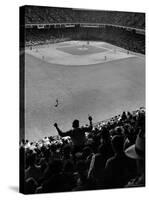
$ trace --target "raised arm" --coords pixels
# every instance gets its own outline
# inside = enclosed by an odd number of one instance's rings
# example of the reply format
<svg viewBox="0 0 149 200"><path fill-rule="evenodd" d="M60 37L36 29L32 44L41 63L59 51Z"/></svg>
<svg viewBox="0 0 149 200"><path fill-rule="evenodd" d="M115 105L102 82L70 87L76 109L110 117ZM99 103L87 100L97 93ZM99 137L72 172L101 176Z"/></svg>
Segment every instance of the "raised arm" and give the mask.
<svg viewBox="0 0 149 200"><path fill-rule="evenodd" d="M56 129L59 135L62 137L70 136L70 131L64 132L59 128L57 123L55 123L54 126Z"/></svg>
<svg viewBox="0 0 149 200"><path fill-rule="evenodd" d="M92 117L90 115L88 118L89 120L91 130L93 127L92 121Z"/></svg>
<svg viewBox="0 0 149 200"><path fill-rule="evenodd" d="M86 132L90 132L92 130L93 126L92 121L92 117L90 116L88 117L89 123L89 127L84 127L84 129Z"/></svg>

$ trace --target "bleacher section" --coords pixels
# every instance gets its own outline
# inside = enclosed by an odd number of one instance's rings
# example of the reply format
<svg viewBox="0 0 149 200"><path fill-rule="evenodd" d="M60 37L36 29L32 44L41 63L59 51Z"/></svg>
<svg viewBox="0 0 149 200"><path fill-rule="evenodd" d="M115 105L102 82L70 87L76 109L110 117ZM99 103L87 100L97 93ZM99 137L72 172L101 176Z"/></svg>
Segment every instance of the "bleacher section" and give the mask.
<svg viewBox="0 0 149 200"><path fill-rule="evenodd" d="M50 7L26 6L25 9L25 24L38 24L59 23L97 23L110 24L124 26L136 28L141 29L145 29L145 14L143 13L128 12L110 11L102 11L90 10L80 9L62 8Z"/></svg>

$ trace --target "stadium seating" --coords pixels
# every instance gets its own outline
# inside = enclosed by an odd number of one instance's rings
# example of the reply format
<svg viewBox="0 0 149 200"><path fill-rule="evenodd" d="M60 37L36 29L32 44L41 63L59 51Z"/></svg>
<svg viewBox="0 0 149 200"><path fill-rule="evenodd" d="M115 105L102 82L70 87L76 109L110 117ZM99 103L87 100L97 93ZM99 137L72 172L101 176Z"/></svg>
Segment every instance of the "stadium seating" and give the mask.
<svg viewBox="0 0 149 200"><path fill-rule="evenodd" d="M145 15L144 13L122 12L116 11L118 12L112 11L102 11L79 9L64 8L46 7L30 6L26 6L25 9L25 23L28 24L34 24L58 23L98 23L109 24L125 26L143 29L145 28Z"/></svg>
<svg viewBox="0 0 149 200"><path fill-rule="evenodd" d="M145 109L141 108L133 112L124 112L117 116L93 124L93 129L86 135L86 139L84 145L74 153L74 146L70 137L51 136L52 132L47 136L36 141L30 141L24 139L20 141L20 192L27 194L54 192L76 191L97 189L120 188L135 186L145 186L145 180L144 176L145 172L144 165L144 157L140 159L143 164L140 178L135 160L126 157L125 150L135 144L139 135L145 136ZM80 24L73 27L45 28L41 29L36 26L31 28L25 28L25 46L31 46L68 40L87 40L104 41L134 52L145 54L145 35L137 33L136 30L128 29L116 25L142 29L145 29L145 14L141 13L118 12L110 11L93 11L82 9L58 8L51 7L25 6L25 24L32 24L73 23ZM109 24L99 27L81 27L80 23L93 23ZM117 165L111 164L116 160ZM109 26L111 24L115 26ZM113 166L112 174L111 170Z"/></svg>
<svg viewBox="0 0 149 200"><path fill-rule="evenodd" d="M145 54L145 37L144 35L136 34L136 33L132 31L128 31L122 28L112 27L107 27L109 26L98 29L100 28L94 28L94 32L92 28L86 28L80 27L79 29L75 28L68 28L63 29L59 28L55 29L33 29L35 28L27 29L25 31L25 38L26 46L45 43L48 41L49 43L54 42L58 39L57 41L71 40L87 40L104 41L131 51L139 53Z"/></svg>
<svg viewBox="0 0 149 200"><path fill-rule="evenodd" d="M133 112L124 112L107 120L104 120L95 124L93 130L88 134L86 143L83 148L76 153L74 158L72 154L73 149L70 137L62 138L59 136L50 136L34 142L27 140L20 141L20 167L21 177L20 181L21 187L21 192L28 194L51 192L59 192L72 191L87 190L109 188L129 187L130 182L127 186L127 184L131 178L136 179L138 175L135 160L129 159L125 156L123 151L134 144L139 134L144 135L145 127L145 108L141 108ZM126 167L126 172L123 177L119 175L119 171L112 171L114 178L111 183L111 177L109 174L109 168L107 167L114 158L113 156L115 151L111 145L111 141L116 149L122 149L120 152L121 157L116 157L121 161L116 160L117 164L115 167L118 169L122 167L124 171ZM144 178L141 182L141 186L145 185ZM135 183L135 186L140 186L140 181ZM124 161L124 166L120 164ZM24 176L23 177L23 169L24 170Z"/></svg>
<svg viewBox="0 0 149 200"><path fill-rule="evenodd" d="M90 40L105 41L128 50L136 52L145 54L145 36L144 32L145 26L145 14L143 13L124 12L114 11L104 11L90 10L80 9L62 8L52 7L30 6L25 6L25 25L33 25L33 27L25 28L25 38L26 46L38 44L42 44L47 41L51 43L52 42L68 40ZM103 24L105 25L92 28L88 27L82 27L80 23L86 23L94 24L96 23ZM64 23L65 25L68 23L74 23L74 27L56 27L54 26L57 23ZM51 28L44 27L43 29L38 28L37 24L54 24ZM135 28L143 30L142 34L138 33L137 30L131 28Z"/></svg>

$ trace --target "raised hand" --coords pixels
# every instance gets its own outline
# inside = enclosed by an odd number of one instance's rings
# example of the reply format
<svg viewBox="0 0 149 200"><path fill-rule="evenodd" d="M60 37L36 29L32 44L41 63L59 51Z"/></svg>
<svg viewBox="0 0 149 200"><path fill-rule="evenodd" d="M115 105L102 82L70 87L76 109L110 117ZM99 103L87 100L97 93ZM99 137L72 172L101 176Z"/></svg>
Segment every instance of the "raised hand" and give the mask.
<svg viewBox="0 0 149 200"><path fill-rule="evenodd" d="M89 121L92 121L92 117L89 115L88 117Z"/></svg>
<svg viewBox="0 0 149 200"><path fill-rule="evenodd" d="M56 123L53 124L55 125L53 126L58 127L58 124Z"/></svg>

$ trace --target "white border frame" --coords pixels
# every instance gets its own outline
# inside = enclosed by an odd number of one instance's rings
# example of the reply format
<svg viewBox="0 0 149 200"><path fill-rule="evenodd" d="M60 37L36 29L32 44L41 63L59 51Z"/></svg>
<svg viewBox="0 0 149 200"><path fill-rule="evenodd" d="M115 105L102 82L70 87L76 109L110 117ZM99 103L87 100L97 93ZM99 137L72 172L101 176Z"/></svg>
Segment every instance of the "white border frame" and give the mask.
<svg viewBox="0 0 149 200"><path fill-rule="evenodd" d="M29 0L24 0L16 1L12 0L10 1L6 0L1 2L1 10L0 14L1 24L1 34L0 38L1 40L0 44L2 44L0 48L1 50L1 71L0 75L1 87L1 113L1 125L0 148L0 157L1 161L0 168L0 193L1 199L17 200L18 199L45 199L53 198L57 200L60 199L64 200L85 199L87 200L92 199L109 199L113 198L114 200L119 199L123 200L130 199L140 200L141 199L147 199L148 187L148 179L146 188L123 189L107 190L103 190L84 192L80 192L52 194L33 195L25 196L17 192L18 183L19 175L18 156L19 134L19 58L19 6L26 5L43 5L47 6L68 7L83 8L103 10L128 11L147 12L147 21L146 44L149 44L148 37L148 21L147 0L126 0L122 1L116 0L102 0L104 1L94 0L89 1L83 0L76 1L72 0L69 0L69 2L65 0L35 0L37 1ZM148 62L146 58L146 74L148 74ZM148 92L146 95L146 105L148 109ZM146 134L148 131L148 125L147 127ZM147 55L148 53L148 45L147 47ZM147 146L148 146L148 138L147 139ZM149 152L147 147L146 152ZM148 166L148 159L147 160L147 168ZM149 177L147 172L146 177ZM148 154L145 156L148 158ZM146 87L148 84L147 80Z"/></svg>

